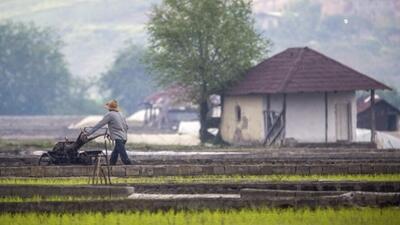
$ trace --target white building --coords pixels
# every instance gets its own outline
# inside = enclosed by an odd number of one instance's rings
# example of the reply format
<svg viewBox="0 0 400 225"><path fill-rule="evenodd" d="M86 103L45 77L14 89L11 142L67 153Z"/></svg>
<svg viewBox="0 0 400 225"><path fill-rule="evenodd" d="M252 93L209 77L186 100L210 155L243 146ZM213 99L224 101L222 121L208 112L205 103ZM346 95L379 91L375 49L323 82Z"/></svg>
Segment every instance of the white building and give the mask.
<svg viewBox="0 0 400 225"><path fill-rule="evenodd" d="M309 48L290 48L262 62L249 70L242 81L232 88L224 93L221 123L221 135L224 140L233 144L272 144L287 140L316 143L331 142L348 142L355 141L356 137L357 112L355 90L370 90L373 94L375 89L391 89L385 85L338 62Z"/></svg>

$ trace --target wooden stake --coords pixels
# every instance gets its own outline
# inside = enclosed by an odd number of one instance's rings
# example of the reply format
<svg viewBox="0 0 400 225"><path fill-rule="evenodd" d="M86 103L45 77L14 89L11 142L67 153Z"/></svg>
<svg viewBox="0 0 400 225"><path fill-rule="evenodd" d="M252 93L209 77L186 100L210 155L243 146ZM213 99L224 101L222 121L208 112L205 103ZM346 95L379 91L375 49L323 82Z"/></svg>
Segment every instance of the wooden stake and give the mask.
<svg viewBox="0 0 400 225"><path fill-rule="evenodd" d="M271 109L270 104L270 94L267 94L267 101L266 118L267 116L266 121L266 125L265 123L266 130L265 135L266 137L271 127L270 126L271 124L270 117L269 117Z"/></svg>
<svg viewBox="0 0 400 225"><path fill-rule="evenodd" d="M328 93L326 92L324 93L325 105L325 141L327 144L328 140Z"/></svg>
<svg viewBox="0 0 400 225"><path fill-rule="evenodd" d="M283 134L282 139L284 142L284 140L286 136L286 107L287 109L286 96L287 96L286 93L284 93L283 98L283 124L284 128L283 129Z"/></svg>
<svg viewBox="0 0 400 225"><path fill-rule="evenodd" d="M371 142L374 143L376 142L375 125L375 108L374 110L375 102L375 91L373 88L370 93L371 93L370 99L370 103L371 121Z"/></svg>

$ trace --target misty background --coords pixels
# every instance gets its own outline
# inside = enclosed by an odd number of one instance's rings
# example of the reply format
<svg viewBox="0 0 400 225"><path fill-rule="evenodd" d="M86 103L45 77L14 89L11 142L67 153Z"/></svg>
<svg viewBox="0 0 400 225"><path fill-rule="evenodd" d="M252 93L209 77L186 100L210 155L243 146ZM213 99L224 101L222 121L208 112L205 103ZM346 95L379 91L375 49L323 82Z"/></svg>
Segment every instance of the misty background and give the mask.
<svg viewBox="0 0 400 225"><path fill-rule="evenodd" d="M95 114L104 112L101 106L109 97L118 99L127 114L132 113L139 108L144 97L159 89L146 69L141 59L146 51L147 37L145 28L152 5L160 3L160 0L1 0L0 4L0 55L0 114L7 115L51 114ZM257 29L273 43L270 56L289 47L300 46L308 46L329 56L363 73L379 80L391 86L396 91L380 93L383 97L400 108L400 97L396 90L400 89L399 73L400 69L400 1L396 0L253 0L253 12ZM35 61L26 70L28 75L14 76L7 77L7 73L1 71L19 70L22 64L26 64L19 51L12 49L22 49L21 42L13 41L11 44L5 40L15 40L18 34L24 40L24 32L35 32L44 31L46 43L38 44L59 50L59 54L49 51L51 61L43 60L48 63L48 73L59 73L59 79L54 80L54 86L41 70L35 70ZM11 63L10 55L15 57Z"/></svg>

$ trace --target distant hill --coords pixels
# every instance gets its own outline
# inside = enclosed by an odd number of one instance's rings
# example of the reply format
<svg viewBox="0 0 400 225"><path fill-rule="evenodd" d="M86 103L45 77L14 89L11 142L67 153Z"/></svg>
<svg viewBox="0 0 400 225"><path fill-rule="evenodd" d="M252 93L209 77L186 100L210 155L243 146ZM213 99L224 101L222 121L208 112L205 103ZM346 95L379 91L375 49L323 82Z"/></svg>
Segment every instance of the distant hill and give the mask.
<svg viewBox="0 0 400 225"><path fill-rule="evenodd" d="M386 82L391 86L400 87L398 76L400 68L400 1L394 0L337 0L333 1L319 0L253 0L257 27L274 42L273 54L288 47L297 46L309 46L353 67L358 70ZM0 5L0 21L12 20L28 22L32 21L39 25L52 27L59 33L65 43L64 51L72 73L78 76L95 76L105 71L112 63L116 52L123 47L125 41L130 40L141 45L146 44L146 35L144 27L152 5L160 2L160 0L15 0L1 0Z"/></svg>

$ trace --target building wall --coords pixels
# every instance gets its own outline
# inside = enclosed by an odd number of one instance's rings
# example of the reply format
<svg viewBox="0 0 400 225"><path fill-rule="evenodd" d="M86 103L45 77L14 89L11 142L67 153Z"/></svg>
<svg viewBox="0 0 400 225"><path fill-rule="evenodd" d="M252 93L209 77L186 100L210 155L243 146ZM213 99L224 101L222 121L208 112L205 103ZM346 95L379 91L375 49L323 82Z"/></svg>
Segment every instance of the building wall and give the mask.
<svg viewBox="0 0 400 225"><path fill-rule="evenodd" d="M300 142L325 142L325 100L324 93L302 93L300 94L288 94L287 97L286 122L286 138L293 138Z"/></svg>
<svg viewBox="0 0 400 225"><path fill-rule="evenodd" d="M287 101L286 124L286 138L293 138L300 142L325 142L325 93L298 93L296 94L287 94ZM328 142L337 142L336 133L336 104L350 104L350 130L351 140L355 142L356 136L356 106L355 91L350 92L338 92L334 93L332 92L328 93L327 101L328 109L328 127L327 138Z"/></svg>
<svg viewBox="0 0 400 225"><path fill-rule="evenodd" d="M259 95L253 95L249 96L225 96L223 103L223 110L221 120L221 133L223 140L233 144L247 145L248 144L260 144L263 142L265 134L264 129L263 102L264 101L263 96ZM241 117L240 121L237 120L236 116L236 107L239 106L241 110Z"/></svg>
<svg viewBox="0 0 400 225"><path fill-rule="evenodd" d="M221 130L222 138L229 143L238 144L258 144L263 143L265 136L265 130L264 113L267 109L268 101L267 95L250 95L248 96L225 96L221 124ZM325 142L325 96L323 92L321 93L305 93L287 94L286 125L285 133L287 138L292 138L299 142ZM336 142L336 104L350 104L350 124L351 141L356 141L356 100L354 91L349 92L332 92L328 93L328 136L327 138L328 142ZM280 112L283 108L283 94L270 95L270 110ZM241 109L241 120L237 121L235 109L238 105Z"/></svg>

